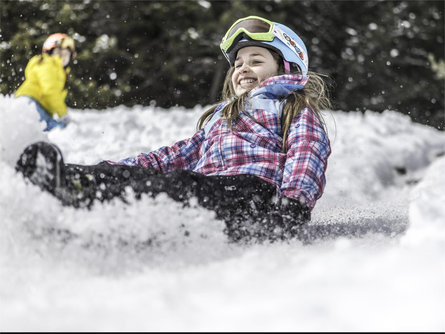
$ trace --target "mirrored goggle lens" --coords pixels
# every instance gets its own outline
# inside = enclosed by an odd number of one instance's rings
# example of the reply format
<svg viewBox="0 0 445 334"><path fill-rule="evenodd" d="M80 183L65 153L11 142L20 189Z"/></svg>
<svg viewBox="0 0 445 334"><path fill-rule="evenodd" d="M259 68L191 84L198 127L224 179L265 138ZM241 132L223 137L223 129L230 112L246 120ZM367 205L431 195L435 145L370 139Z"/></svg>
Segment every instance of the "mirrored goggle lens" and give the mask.
<svg viewBox="0 0 445 334"><path fill-rule="evenodd" d="M271 26L272 25L267 22L261 20L255 19L247 19L235 24L230 30L227 35L226 38L227 39L234 35L239 29L243 28L247 31L251 33L266 33L270 31L271 30Z"/></svg>

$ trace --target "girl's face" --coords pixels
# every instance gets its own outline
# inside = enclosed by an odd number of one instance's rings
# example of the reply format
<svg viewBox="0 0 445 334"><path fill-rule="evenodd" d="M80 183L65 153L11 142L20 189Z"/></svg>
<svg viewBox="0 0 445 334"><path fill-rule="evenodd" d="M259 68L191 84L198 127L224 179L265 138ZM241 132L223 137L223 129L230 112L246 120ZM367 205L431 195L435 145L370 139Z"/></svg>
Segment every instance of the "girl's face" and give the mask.
<svg viewBox="0 0 445 334"><path fill-rule="evenodd" d="M71 59L71 52L69 48L57 48L53 51L53 55L61 57L63 66L66 67L69 63Z"/></svg>
<svg viewBox="0 0 445 334"><path fill-rule="evenodd" d="M234 63L234 71L231 78L233 87L236 94L238 96L253 89L269 77L277 75L279 66L268 49L262 47L250 46L242 48L238 51L236 59Z"/></svg>

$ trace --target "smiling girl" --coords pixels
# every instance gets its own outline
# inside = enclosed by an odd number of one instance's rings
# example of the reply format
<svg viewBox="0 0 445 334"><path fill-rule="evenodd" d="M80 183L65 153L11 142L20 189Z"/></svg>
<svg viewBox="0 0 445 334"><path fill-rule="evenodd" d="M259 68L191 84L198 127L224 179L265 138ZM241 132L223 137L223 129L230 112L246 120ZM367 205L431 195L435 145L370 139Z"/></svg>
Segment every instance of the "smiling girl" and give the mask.
<svg viewBox="0 0 445 334"><path fill-rule="evenodd" d="M17 169L32 181L61 199L64 204L79 207L90 207L95 200L104 201L118 197L126 201L125 188L130 186L138 198L143 194L154 196L164 193L187 206L194 197L201 206L215 211L218 218L225 221L229 238L234 241L245 240L281 240L297 236L300 226L310 221L310 212L324 191L327 162L330 151L329 140L324 129L320 111L330 107L323 81L314 73L308 74L308 61L306 47L300 38L289 27L255 16L251 16L239 20L229 29L221 43L221 49L231 66L224 83L223 101L206 111L198 121L198 130L192 137L150 152L116 162L107 161L91 166L64 164L60 151L53 144L37 143L27 148L18 161ZM57 168L46 168L50 178L37 174L38 153Z"/></svg>

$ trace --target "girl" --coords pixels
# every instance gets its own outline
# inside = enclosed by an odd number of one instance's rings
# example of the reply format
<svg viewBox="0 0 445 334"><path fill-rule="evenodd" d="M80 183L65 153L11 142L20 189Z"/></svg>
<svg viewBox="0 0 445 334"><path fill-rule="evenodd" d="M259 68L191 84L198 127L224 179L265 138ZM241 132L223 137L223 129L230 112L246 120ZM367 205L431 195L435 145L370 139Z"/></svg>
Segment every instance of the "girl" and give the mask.
<svg viewBox="0 0 445 334"><path fill-rule="evenodd" d="M288 27L259 17L251 16L236 21L223 38L221 48L231 67L226 77L223 90L224 101L207 110L198 122L198 131L190 138L160 149L116 162L106 161L93 166L65 165L57 147L47 143L37 143L27 148L18 161L17 169L32 181L61 199L64 204L79 207L90 207L95 200L104 201L117 197L125 201L125 188L130 186L138 198L145 193L153 197L162 192L187 206L193 196L201 206L215 211L218 218L225 221L230 240L272 240L289 238L298 234L299 226L310 220L310 213L325 187L325 173L330 146L319 111L330 107L322 81L314 72L308 77L308 61L306 47L300 38ZM38 165L39 153L50 163Z"/></svg>
<svg viewBox="0 0 445 334"><path fill-rule="evenodd" d="M25 80L16 92L15 97L23 96L29 98L31 102L35 104L41 118L40 121L45 121L47 125L44 131L48 131L57 126L61 127L65 127L68 119L66 115L67 111L67 107L65 103L67 92L65 88L66 76L69 71L68 66L71 60L76 55L75 50L75 44L73 39L67 35L62 33L57 33L49 36L43 45L41 55L34 56L29 62L25 70ZM54 120L55 116L60 120Z"/></svg>

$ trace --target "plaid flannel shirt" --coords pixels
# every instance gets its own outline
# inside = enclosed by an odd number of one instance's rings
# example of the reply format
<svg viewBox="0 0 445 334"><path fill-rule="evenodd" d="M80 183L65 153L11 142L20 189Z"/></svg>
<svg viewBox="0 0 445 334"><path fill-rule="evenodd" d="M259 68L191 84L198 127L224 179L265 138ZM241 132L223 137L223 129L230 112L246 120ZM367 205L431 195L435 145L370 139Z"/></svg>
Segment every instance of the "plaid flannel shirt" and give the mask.
<svg viewBox="0 0 445 334"><path fill-rule="evenodd" d="M251 117L242 113L232 124L233 131L229 129L226 121L222 119L220 112L227 103L220 104L206 126L195 133L192 137L158 149L149 153L142 153L138 156L111 163L154 168L164 173L177 169L188 170L207 175L226 175L253 174L277 186L278 195L298 199L312 209L317 199L321 197L325 184L325 173L328 157L331 153L329 140L318 119L310 108L306 108L295 117L291 125L286 142L287 152L283 154L280 116L284 105L283 99L293 91L303 88L309 78L301 75L283 75L267 79L249 93L249 100L245 107Z"/></svg>

